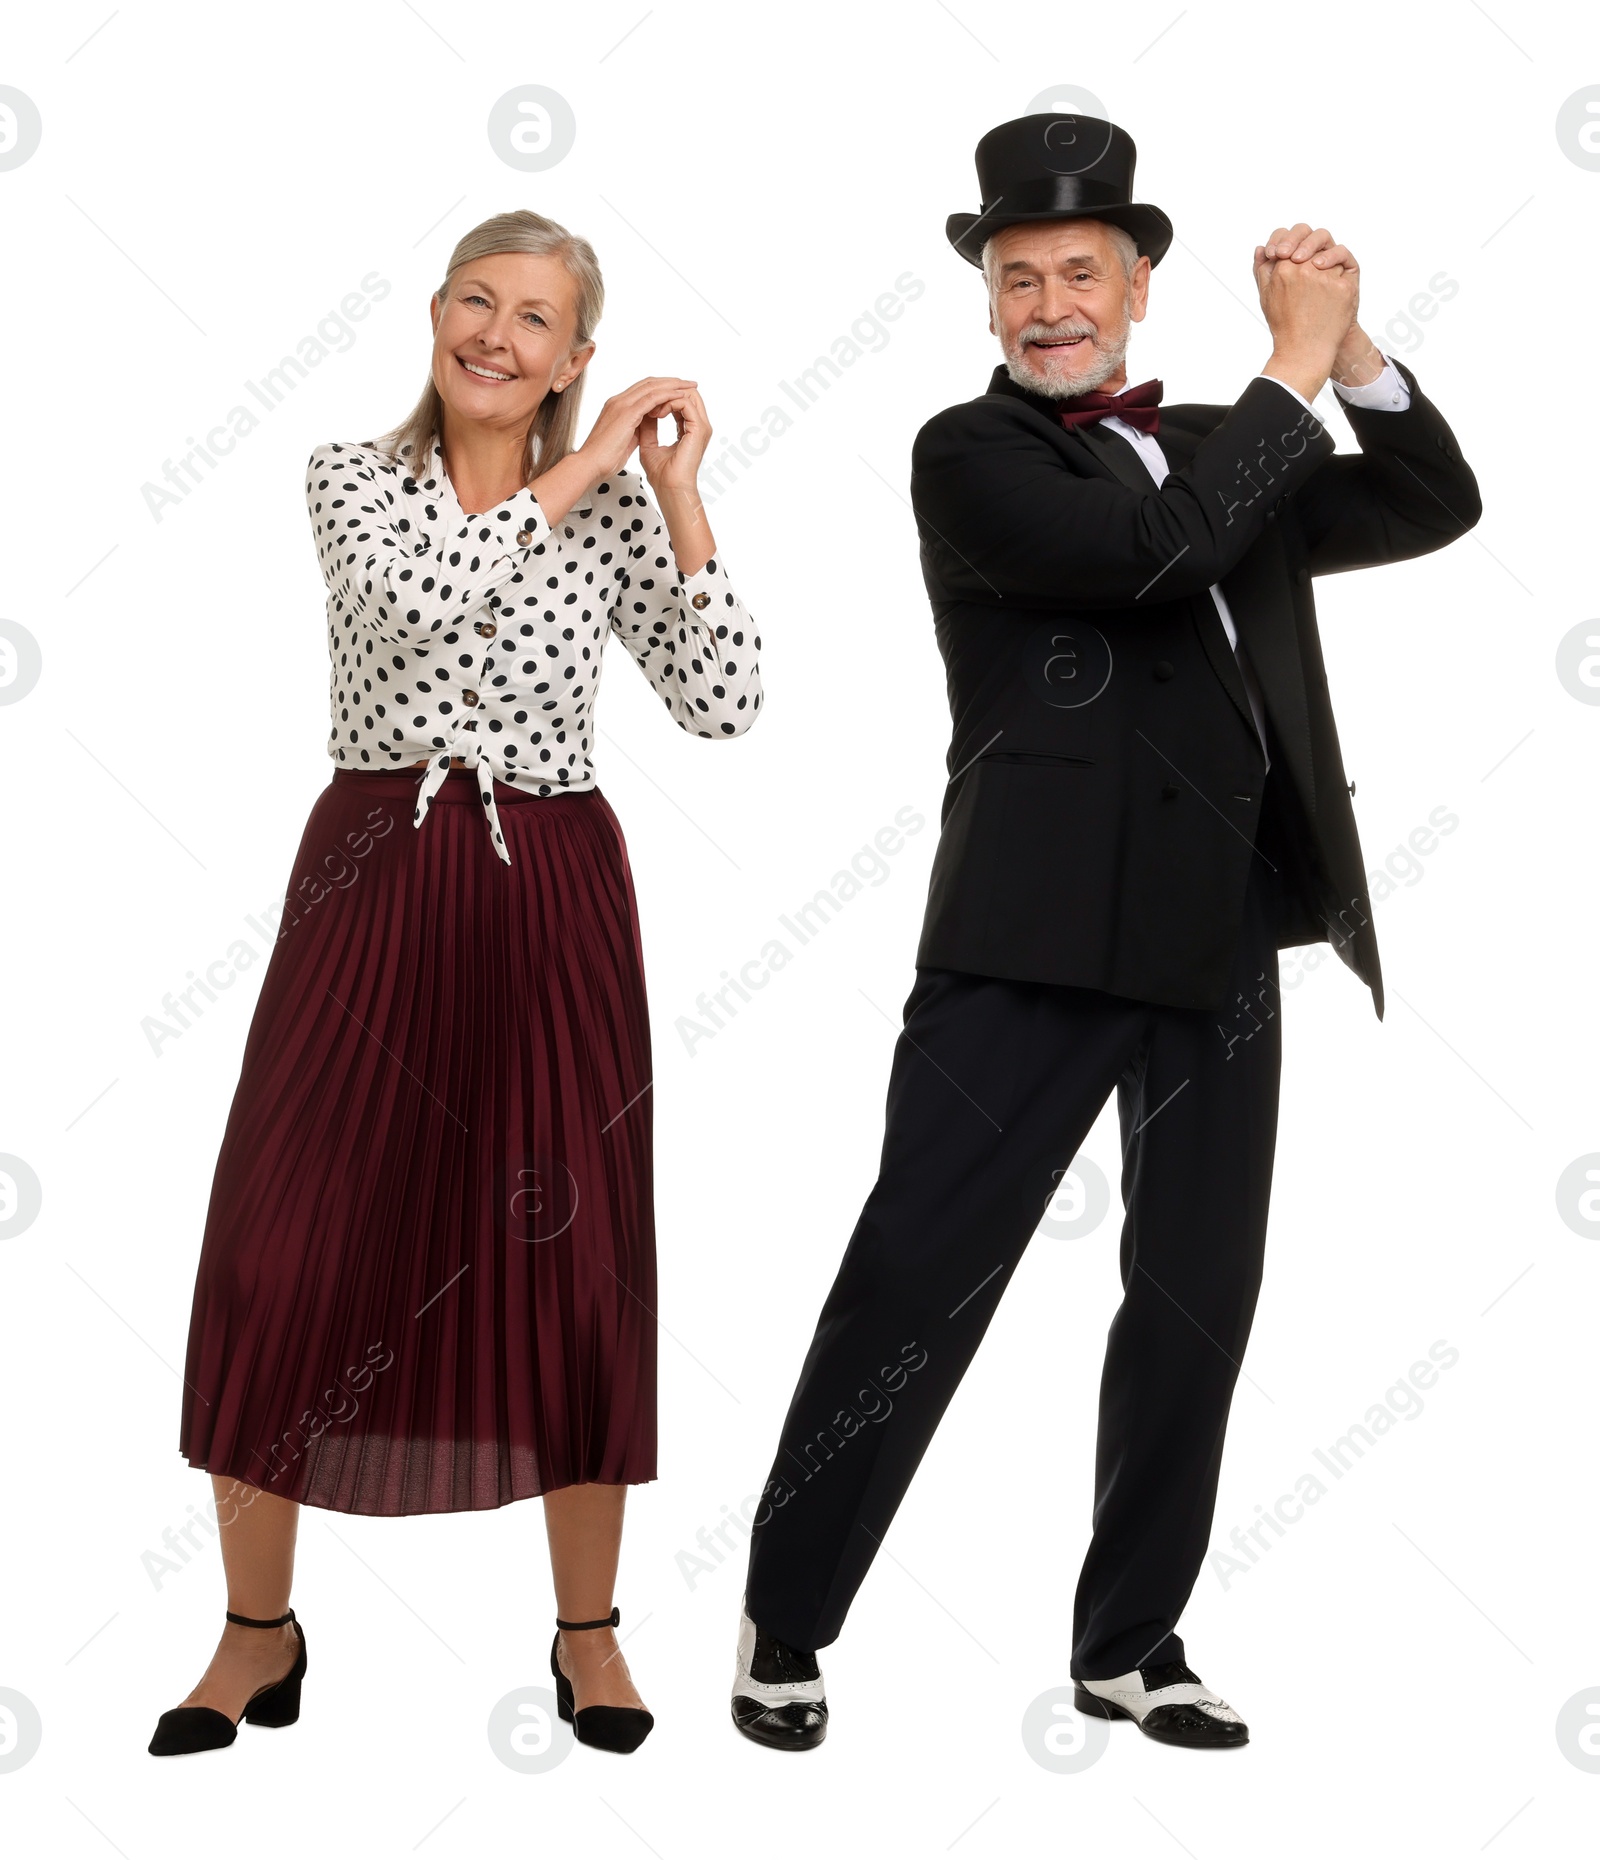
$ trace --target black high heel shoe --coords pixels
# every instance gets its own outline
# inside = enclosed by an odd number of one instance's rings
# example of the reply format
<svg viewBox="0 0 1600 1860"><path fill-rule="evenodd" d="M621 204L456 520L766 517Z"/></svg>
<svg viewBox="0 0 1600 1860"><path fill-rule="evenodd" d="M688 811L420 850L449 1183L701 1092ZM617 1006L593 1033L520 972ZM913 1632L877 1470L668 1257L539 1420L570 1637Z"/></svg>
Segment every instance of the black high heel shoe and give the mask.
<svg viewBox="0 0 1600 1860"><path fill-rule="evenodd" d="M295 1662L284 1678L257 1690L246 1704L241 1718L244 1722L276 1729L295 1723L299 1716L302 1679L308 1667L305 1635L292 1609L274 1620L257 1620L228 1610L225 1618L232 1624L271 1630L293 1622L299 1644ZM179 1706L161 1714L148 1753L164 1757L226 1747L235 1741L238 1723L214 1708L203 1706Z"/></svg>
<svg viewBox="0 0 1600 1860"><path fill-rule="evenodd" d="M615 1627L620 1622L620 1610L614 1606L609 1616L600 1620L573 1622L557 1619L558 1632L552 1643L550 1663L555 1678L559 1716L572 1724L577 1741L598 1748L624 1753L634 1751L654 1727L653 1715L646 1709L593 1704L580 1710L574 1710L575 1697L572 1682L561 1670L557 1657L561 1632Z"/></svg>

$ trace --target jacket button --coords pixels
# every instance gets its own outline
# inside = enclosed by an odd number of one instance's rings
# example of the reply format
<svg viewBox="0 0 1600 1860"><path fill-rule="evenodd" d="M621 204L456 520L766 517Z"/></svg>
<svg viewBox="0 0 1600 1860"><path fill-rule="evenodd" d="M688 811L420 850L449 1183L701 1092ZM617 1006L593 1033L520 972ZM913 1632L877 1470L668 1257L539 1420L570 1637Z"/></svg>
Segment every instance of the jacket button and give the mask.
<svg viewBox="0 0 1600 1860"><path fill-rule="evenodd" d="M1356 791L1356 783L1352 781L1348 783L1348 792L1353 796Z"/></svg>
<svg viewBox="0 0 1600 1860"><path fill-rule="evenodd" d="M496 623L491 620L482 620L476 623L475 629L478 634L486 638L493 638L497 631Z"/></svg>
<svg viewBox="0 0 1600 1860"><path fill-rule="evenodd" d="M1174 674L1174 668L1170 661L1162 660L1157 660L1152 667L1153 674L1156 679L1164 681L1170 679Z"/></svg>
<svg viewBox="0 0 1600 1860"><path fill-rule="evenodd" d="M1163 786L1161 793L1163 798L1174 798L1178 796L1181 791L1178 785L1173 783L1168 783Z"/></svg>
<svg viewBox="0 0 1600 1860"><path fill-rule="evenodd" d="M470 689L466 689L461 692L462 701L469 706L476 706L479 700L477 691Z"/></svg>
<svg viewBox="0 0 1600 1860"><path fill-rule="evenodd" d="M516 541L518 545L526 547L531 544L533 537L532 530L523 529L516 532Z"/></svg>
<svg viewBox="0 0 1600 1860"><path fill-rule="evenodd" d="M1310 578L1308 567L1302 566L1297 569L1295 578L1298 584L1304 585Z"/></svg>

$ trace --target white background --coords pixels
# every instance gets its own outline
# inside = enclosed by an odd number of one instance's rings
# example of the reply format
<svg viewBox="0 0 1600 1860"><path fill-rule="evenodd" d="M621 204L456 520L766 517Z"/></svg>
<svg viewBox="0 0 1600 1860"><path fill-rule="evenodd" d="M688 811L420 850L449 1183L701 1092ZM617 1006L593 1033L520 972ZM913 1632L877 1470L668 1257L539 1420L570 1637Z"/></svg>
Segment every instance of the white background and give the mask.
<svg viewBox="0 0 1600 1860"><path fill-rule="evenodd" d="M1600 1246L1559 1217L1557 1178L1600 1144L1594 1080L1595 710L1557 680L1557 644L1593 614L1592 330L1599 181L1557 146L1557 109L1600 75L1598 38L1553 6L1435 4L1341 13L1267 5L448 8L436 1L234 9L100 3L13 21L0 78L39 106L44 140L0 185L5 245L2 613L41 642L39 685L0 715L7 888L0 1148L38 1173L42 1213L1 1247L7 1526L0 1679L42 1715L39 1754L0 1778L0 1822L29 1854L560 1851L672 1857L814 1843L843 1853L1308 1852L1569 1853L1600 1811L1600 1783L1558 1747L1558 1711L1600 1678L1594 1591L1593 1361ZM1089 1528L1095 1391L1117 1287L1118 1206L1084 1239L1036 1238L825 1666L834 1723L818 1752L784 1758L739 1739L726 1715L744 1551L689 1579L678 1554L759 1488L813 1323L876 1167L889 1058L912 968L943 783L948 714L905 491L912 435L938 408L981 392L997 358L979 278L944 242L945 214L977 207L972 145L1058 85L1085 87L1138 141L1137 191L1176 223L1129 365L1178 400L1231 401L1268 356L1250 252L1281 221L1326 224L1362 261L1362 321L1445 413L1481 483L1483 522L1442 554L1317 585L1328 670L1368 866L1403 875L1376 911L1388 1017L1338 962L1285 953L1283 1109L1265 1284L1228 1438L1213 1544L1252 1522L1443 1338L1459 1360L1243 1574L1204 1570L1181 1625L1192 1662L1250 1721L1249 1750L1209 1756L1164 1749L1122 1724L1091 1767L1054 1774L1023 1746L1024 1709L1067 1678L1072 1592ZM155 1056L142 1023L281 895L305 816L329 776L323 595L301 495L311 445L368 436L410 408L428 367L427 299L463 230L524 204L593 239L609 291L585 408L647 372L696 376L721 437L738 437L904 273L926 288L711 510L720 551L761 627L768 706L749 737L714 745L675 732L623 652L610 655L596 766L631 842L652 997L661 1282L660 1480L632 1494L618 1592L631 1667L659 1724L631 1760L578 1749L542 1775L499 1762L486 1731L496 1701L547 1678L552 1602L540 1506L396 1521L305 1511L295 1593L312 1654L301 1724L175 1765L144 1754L154 1718L199 1676L226 1605L215 1542L157 1583L144 1559L210 1495L175 1450L188 1303L212 1173L263 964ZM689 1053L676 1023L908 805L929 823L739 1017ZM372 271L393 290L209 478L156 522L141 491ZM489 144L490 106L528 82L558 90L577 115L574 151L546 173L517 172ZM1441 807L1460 823L1423 858L1397 851ZM1084 1151L1116 1183L1114 1104ZM1423 319L1406 310L1440 272L1460 287Z"/></svg>

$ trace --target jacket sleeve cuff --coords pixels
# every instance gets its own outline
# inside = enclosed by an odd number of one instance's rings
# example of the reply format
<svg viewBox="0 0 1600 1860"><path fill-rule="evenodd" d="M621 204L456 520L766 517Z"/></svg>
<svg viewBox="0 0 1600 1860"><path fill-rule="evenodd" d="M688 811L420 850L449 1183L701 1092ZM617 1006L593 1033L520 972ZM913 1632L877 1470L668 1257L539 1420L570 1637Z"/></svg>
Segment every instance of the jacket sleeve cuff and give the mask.
<svg viewBox="0 0 1600 1860"><path fill-rule="evenodd" d="M1311 403L1296 389L1280 378L1268 375L1263 372L1257 378L1272 381L1291 395L1310 413L1316 411Z"/></svg>

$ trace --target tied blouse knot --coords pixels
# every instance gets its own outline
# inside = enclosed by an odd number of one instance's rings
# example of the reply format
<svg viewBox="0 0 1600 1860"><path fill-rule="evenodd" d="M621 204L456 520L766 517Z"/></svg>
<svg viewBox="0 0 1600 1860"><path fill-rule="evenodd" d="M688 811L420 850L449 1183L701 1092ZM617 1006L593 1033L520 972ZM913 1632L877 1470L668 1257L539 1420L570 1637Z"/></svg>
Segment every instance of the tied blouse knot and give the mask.
<svg viewBox="0 0 1600 1860"><path fill-rule="evenodd" d="M594 788L590 755L594 705L607 635L615 632L684 730L711 738L748 731L760 707L759 640L748 612L714 556L693 576L680 576L664 526L639 474L627 467L607 476L553 529L528 487L479 516L461 511L436 441L424 480L373 445L327 444L312 452L307 471L308 508L327 593L331 721L328 754L343 765L406 766L428 757L413 824L419 828L455 754L475 769L484 813L498 858L510 865L493 794L495 779L545 796Z"/></svg>

